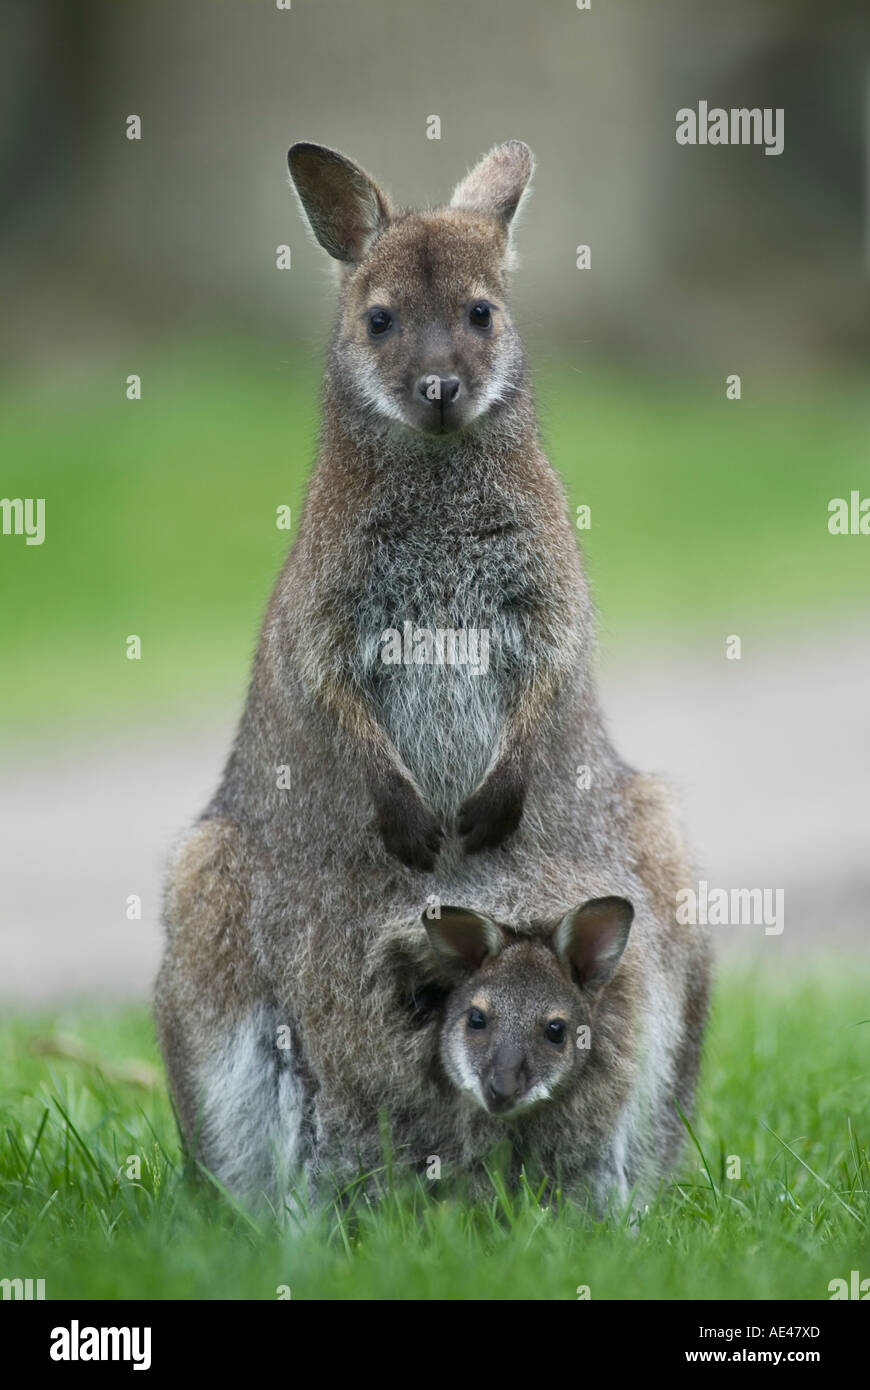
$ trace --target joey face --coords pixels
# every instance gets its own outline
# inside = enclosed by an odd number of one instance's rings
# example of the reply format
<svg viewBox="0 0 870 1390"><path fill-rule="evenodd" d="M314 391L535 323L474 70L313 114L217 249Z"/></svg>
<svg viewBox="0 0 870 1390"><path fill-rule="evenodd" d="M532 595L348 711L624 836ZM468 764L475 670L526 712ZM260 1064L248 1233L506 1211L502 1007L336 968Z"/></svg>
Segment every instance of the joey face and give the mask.
<svg viewBox="0 0 870 1390"><path fill-rule="evenodd" d="M508 1118L550 1098L586 1056L576 1048L577 1027L589 1017L580 994L547 948L535 943L522 942L506 947L499 957L484 965L449 997L442 1033L442 1059L454 1084L490 1113Z"/></svg>
<svg viewBox="0 0 870 1390"><path fill-rule="evenodd" d="M441 965L459 977L445 1003L441 1034L441 1057L448 1075L458 1089L491 1114L506 1117L518 1115L551 1098L586 1063L591 1051L577 1046L579 1027L591 1022L598 999L618 967L629 936L634 909L624 898L603 898L588 901L566 915L553 932L540 939L517 939L486 917L469 910L443 906L439 921L422 920Z"/></svg>
<svg viewBox="0 0 870 1390"><path fill-rule="evenodd" d="M317 239L343 266L339 316L330 363L331 376L343 400L370 417L421 435L447 437L485 418L522 389L523 351L505 304L510 222L531 174L531 153L520 141L497 147L472 170L456 189L450 207L429 212L393 212L386 195L362 170L334 152L314 145L294 145L289 154L290 171L306 217Z"/></svg>

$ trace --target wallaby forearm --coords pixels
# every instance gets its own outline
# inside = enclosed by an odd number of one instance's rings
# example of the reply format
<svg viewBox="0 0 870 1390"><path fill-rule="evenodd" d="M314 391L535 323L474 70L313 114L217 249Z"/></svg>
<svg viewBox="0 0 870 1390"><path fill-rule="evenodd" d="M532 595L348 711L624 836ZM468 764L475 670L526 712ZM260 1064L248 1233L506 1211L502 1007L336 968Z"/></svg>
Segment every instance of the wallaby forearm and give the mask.
<svg viewBox="0 0 870 1390"><path fill-rule="evenodd" d="M392 741L359 691L332 674L320 681L317 693L319 701L354 742L358 750L381 834L388 850L409 866L428 871L432 870L443 836L437 818L426 805L421 791Z"/></svg>

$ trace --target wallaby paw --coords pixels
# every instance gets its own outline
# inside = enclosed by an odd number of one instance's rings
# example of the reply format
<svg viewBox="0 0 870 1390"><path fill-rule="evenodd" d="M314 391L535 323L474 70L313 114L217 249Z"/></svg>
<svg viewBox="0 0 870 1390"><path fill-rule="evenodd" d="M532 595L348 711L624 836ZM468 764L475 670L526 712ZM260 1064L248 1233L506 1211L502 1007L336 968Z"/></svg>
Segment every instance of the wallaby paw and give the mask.
<svg viewBox="0 0 870 1390"><path fill-rule="evenodd" d="M409 786L400 793L381 800L376 798L376 806L378 826L386 849L408 867L432 873L443 841L443 830L437 818Z"/></svg>
<svg viewBox="0 0 870 1390"><path fill-rule="evenodd" d="M517 774L509 769L496 767L492 773L462 805L459 812L457 826L466 855L476 853L499 846L519 825L523 811L525 788Z"/></svg>
<svg viewBox="0 0 870 1390"><path fill-rule="evenodd" d="M426 872L432 872L443 841L443 831L434 816L423 808L425 819L420 815L409 820L402 818L379 824L386 849L408 867Z"/></svg>

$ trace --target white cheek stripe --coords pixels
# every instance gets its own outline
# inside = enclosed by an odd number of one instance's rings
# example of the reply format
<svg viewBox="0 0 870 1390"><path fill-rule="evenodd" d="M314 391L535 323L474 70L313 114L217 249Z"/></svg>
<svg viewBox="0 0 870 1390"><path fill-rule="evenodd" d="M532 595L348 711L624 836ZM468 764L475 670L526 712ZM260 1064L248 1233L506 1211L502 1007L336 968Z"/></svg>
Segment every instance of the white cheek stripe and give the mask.
<svg viewBox="0 0 870 1390"><path fill-rule="evenodd" d="M353 372L353 380L365 404L371 409L386 418L408 425L411 425L401 408L380 382L376 368L366 353L357 345L353 345L349 354ZM476 420L494 404L506 400L508 391L515 385L510 380L510 362L502 359L511 355L501 350L469 421Z"/></svg>
<svg viewBox="0 0 870 1390"><path fill-rule="evenodd" d="M381 386L375 368L360 352L354 351L352 357L354 372L354 381L365 403L373 410L385 417L406 424L404 416L398 406Z"/></svg>

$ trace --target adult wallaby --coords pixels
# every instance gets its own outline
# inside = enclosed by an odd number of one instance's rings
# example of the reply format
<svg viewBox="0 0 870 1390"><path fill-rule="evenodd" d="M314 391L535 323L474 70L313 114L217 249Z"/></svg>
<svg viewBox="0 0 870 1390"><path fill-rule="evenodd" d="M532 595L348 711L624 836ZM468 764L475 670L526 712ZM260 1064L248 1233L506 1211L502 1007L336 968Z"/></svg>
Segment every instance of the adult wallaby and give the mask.
<svg viewBox="0 0 870 1390"><path fill-rule="evenodd" d="M292 146L290 173L311 230L342 267L338 315L326 370L319 455L298 535L267 610L244 715L218 791L174 857L167 895L168 944L156 991L158 1028L184 1133L222 1180L240 1193L276 1186L278 1173L302 1164L312 1173L352 1155L373 1157L381 1106L406 1116L404 1144L432 1153L433 1106L456 1098L439 1073L437 1034L416 1026L400 998L407 963L426 976L433 951L418 921L424 899L457 902L530 936L587 897L621 896L633 902L637 923L624 962L625 980L644 970L657 987L633 990L621 1046L646 1048L626 1093L607 1171L628 1173L626 1154L674 1130L673 1085L693 1075L708 990L706 944L698 933L674 923L675 895L689 874L663 789L622 765L605 734L592 678L594 615L562 488L541 448L524 355L506 303L510 225L531 175L532 156L515 140L493 150L459 184L448 208L396 212L381 189L344 156L312 144Z"/></svg>

